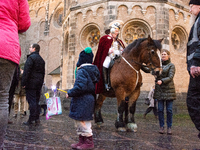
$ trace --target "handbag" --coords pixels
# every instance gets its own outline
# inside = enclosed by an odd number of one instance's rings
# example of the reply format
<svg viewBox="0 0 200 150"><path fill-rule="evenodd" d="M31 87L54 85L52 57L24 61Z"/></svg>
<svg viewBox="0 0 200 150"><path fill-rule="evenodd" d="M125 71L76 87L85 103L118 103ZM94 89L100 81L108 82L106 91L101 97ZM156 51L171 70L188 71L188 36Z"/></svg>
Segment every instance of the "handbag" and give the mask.
<svg viewBox="0 0 200 150"><path fill-rule="evenodd" d="M48 98L47 101L47 111L48 109L47 113L48 117L53 115L57 115L62 114L62 110L60 97L50 97L52 98Z"/></svg>
<svg viewBox="0 0 200 150"><path fill-rule="evenodd" d="M145 98L145 103L146 105L150 105L150 101L149 98Z"/></svg>

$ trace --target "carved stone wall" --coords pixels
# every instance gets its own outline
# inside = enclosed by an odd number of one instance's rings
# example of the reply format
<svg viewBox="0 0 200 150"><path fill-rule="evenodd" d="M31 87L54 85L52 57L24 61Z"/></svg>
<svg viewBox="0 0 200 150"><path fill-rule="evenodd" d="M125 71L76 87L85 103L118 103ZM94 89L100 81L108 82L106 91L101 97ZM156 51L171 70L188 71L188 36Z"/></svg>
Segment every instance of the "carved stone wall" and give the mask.
<svg viewBox="0 0 200 150"><path fill-rule="evenodd" d="M46 62L46 72L45 81L50 89L52 77L48 74L58 67L60 66L60 77L62 89L68 89L74 86L74 72L80 51L89 46L92 47L95 56L98 47L98 43L101 36L105 35L105 31L113 20L121 20L123 23L120 31L119 38L127 45L137 38L146 37L150 34L153 39L159 39L164 38L163 43L163 48L171 51L171 60L176 65L175 83L177 93L187 92L188 76L186 69L186 45L188 36L190 29L189 23L190 17L188 4L189 0L142 0L139 2L135 0L112 1L98 0L29 0L30 9L30 13L32 24L30 28L25 34L20 36L21 42L23 38L22 53L21 63L25 61L29 46L32 42L41 44L41 54ZM143 82L142 91L149 91L151 86L154 84L154 76L142 72L143 78Z"/></svg>

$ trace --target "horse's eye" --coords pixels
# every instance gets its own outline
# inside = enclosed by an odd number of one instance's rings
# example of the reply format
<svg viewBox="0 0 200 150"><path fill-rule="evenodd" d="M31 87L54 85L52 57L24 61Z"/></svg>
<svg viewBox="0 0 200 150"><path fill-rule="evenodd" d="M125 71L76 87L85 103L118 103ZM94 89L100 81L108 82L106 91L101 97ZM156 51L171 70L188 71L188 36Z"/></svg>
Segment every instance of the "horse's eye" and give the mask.
<svg viewBox="0 0 200 150"><path fill-rule="evenodd" d="M153 50L151 50L151 54L155 54L155 51Z"/></svg>

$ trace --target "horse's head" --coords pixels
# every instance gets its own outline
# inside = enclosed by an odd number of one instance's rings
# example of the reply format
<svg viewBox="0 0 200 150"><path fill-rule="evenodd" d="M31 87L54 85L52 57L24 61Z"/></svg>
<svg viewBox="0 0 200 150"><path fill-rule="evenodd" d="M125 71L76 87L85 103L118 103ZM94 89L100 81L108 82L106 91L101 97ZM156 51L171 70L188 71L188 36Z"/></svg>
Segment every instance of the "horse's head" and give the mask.
<svg viewBox="0 0 200 150"><path fill-rule="evenodd" d="M145 63L148 68L151 69L151 73L154 75L158 75L160 74L162 70L161 55L161 50L162 46L161 43L163 39L157 40L153 40L149 35L148 38L141 43L141 48L140 59L142 63Z"/></svg>

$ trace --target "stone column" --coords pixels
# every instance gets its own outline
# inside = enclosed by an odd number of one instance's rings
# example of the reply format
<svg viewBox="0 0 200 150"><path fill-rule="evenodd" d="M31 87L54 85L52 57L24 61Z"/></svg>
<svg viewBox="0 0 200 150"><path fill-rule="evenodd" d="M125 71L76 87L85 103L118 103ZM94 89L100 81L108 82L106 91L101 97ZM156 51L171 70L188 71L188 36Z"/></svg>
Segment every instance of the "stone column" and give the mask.
<svg viewBox="0 0 200 150"><path fill-rule="evenodd" d="M165 9L165 5L163 4L161 4L161 5L157 7L156 12L156 39L160 39L164 38L163 43L162 41L163 47L163 48L169 50L169 11L166 7Z"/></svg>

